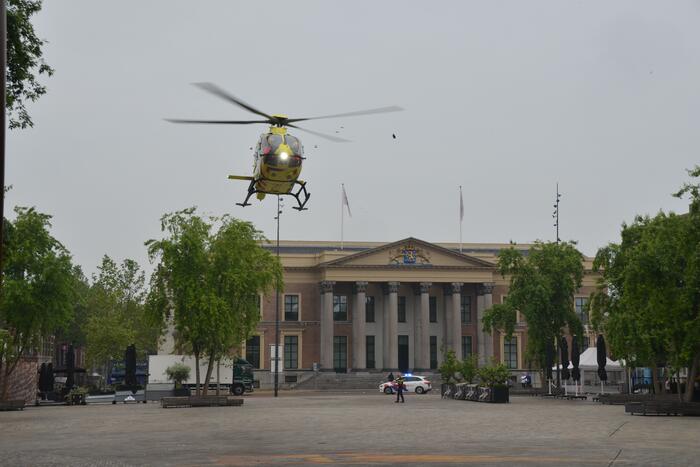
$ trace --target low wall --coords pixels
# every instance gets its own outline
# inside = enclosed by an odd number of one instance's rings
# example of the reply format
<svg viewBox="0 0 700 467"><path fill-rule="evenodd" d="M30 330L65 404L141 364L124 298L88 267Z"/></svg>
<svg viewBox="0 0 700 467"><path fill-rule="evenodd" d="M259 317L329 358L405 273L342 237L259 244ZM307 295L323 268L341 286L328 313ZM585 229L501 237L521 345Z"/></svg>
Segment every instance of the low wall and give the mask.
<svg viewBox="0 0 700 467"><path fill-rule="evenodd" d="M34 404L36 400L38 385L38 357L23 357L19 362L9 379L8 396L10 400L20 399L24 400L26 404Z"/></svg>

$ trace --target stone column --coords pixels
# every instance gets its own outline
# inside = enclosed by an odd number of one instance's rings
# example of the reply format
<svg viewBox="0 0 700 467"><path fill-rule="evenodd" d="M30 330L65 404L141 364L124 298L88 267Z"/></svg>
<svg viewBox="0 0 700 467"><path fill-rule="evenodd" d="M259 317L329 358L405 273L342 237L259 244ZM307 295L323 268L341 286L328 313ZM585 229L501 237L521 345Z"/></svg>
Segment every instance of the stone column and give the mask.
<svg viewBox="0 0 700 467"><path fill-rule="evenodd" d="M320 286L321 297L320 318L320 363L322 371L329 371L333 370L333 338L334 332L333 309L333 291L334 281L321 281Z"/></svg>
<svg viewBox="0 0 700 467"><path fill-rule="evenodd" d="M414 349L414 366L416 370L424 370L429 369L430 364L429 331L429 296L430 288L432 284L427 282L422 282L415 288L415 292L419 297L419 305L416 309L415 316Z"/></svg>
<svg viewBox="0 0 700 467"><path fill-rule="evenodd" d="M385 329L384 338L387 343L386 347L387 352L384 356L384 368L395 372L398 368L398 314L398 294L399 282L389 282L385 284L385 292L388 296L388 302L385 309L387 312L387 318L385 322L387 325Z"/></svg>
<svg viewBox="0 0 700 467"><path fill-rule="evenodd" d="M356 282L354 289L355 295L354 300L352 333L353 347L353 363L352 368L355 370L362 370L366 369L366 327L365 323L366 313L366 292L367 282Z"/></svg>
<svg viewBox="0 0 700 467"><path fill-rule="evenodd" d="M451 316L452 304L452 297L450 284L443 284L442 288L443 292L444 310L444 316L438 320L442 319L443 337L443 341L439 346L441 350L444 344L445 350L452 349L452 334L451 330L452 326Z"/></svg>
<svg viewBox="0 0 700 467"><path fill-rule="evenodd" d="M463 283L455 282L451 284L452 292L451 325L452 347L458 360L462 359L461 337L462 335L461 312L461 294Z"/></svg>
<svg viewBox="0 0 700 467"><path fill-rule="evenodd" d="M492 334L484 332L482 322L484 316L484 312L488 309L492 307L492 299L493 283L482 283L477 288L477 333L479 360L479 366L489 363L494 354L493 349L493 341Z"/></svg>

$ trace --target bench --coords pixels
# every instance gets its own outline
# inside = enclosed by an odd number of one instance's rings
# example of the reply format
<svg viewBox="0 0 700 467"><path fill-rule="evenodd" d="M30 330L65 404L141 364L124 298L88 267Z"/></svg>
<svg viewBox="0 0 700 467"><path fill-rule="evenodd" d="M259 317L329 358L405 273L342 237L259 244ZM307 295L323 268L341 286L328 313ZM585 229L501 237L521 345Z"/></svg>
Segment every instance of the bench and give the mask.
<svg viewBox="0 0 700 467"><path fill-rule="evenodd" d="M25 406L25 400L8 400L6 401L0 401L0 411L8 411L23 410Z"/></svg>
<svg viewBox="0 0 700 467"><path fill-rule="evenodd" d="M700 403L692 402L682 402L666 400L644 400L646 401L629 402L625 404L625 412L632 415L637 414L648 415L646 414L667 415L691 415L700 416Z"/></svg>
<svg viewBox="0 0 700 467"><path fill-rule="evenodd" d="M205 396L170 397L161 398L161 408L188 407L208 407L231 406L239 406L243 405L244 399L230 396L224 396L209 395Z"/></svg>
<svg viewBox="0 0 700 467"><path fill-rule="evenodd" d="M678 401L678 396L673 394L652 394L648 393L646 394L599 394L594 397L594 401L604 404L617 405L623 405L629 402L640 402L652 400L674 402Z"/></svg>

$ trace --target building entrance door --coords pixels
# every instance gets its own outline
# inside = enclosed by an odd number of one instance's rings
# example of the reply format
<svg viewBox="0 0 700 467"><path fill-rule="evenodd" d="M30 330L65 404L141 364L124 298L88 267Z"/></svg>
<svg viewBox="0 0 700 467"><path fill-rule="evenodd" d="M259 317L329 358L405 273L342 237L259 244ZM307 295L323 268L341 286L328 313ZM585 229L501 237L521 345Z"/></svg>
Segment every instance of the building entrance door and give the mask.
<svg viewBox="0 0 700 467"><path fill-rule="evenodd" d="M399 369L402 373L408 371L409 367L409 335L398 335L398 363Z"/></svg>
<svg viewBox="0 0 700 467"><path fill-rule="evenodd" d="M334 336L333 349L333 354L334 368L335 372L340 373L347 373L347 336Z"/></svg>

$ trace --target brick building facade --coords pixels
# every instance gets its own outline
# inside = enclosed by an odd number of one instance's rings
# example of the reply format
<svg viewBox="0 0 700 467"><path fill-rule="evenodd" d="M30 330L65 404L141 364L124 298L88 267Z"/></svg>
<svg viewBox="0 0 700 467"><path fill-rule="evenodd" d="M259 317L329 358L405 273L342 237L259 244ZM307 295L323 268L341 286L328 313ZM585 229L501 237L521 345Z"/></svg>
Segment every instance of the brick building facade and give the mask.
<svg viewBox="0 0 700 467"><path fill-rule="evenodd" d="M509 244L465 244L461 253L457 244L433 244L412 237L392 243L364 242L346 242L343 249L335 242L284 241L280 243L280 257L284 267L285 288L279 296L280 334L280 366L286 379L317 368L323 371L350 372L433 371L441 364L444 348L453 350L458 358L476 353L482 363L493 358L504 363L516 373L528 370L523 357L526 346L526 324L519 319L513 338L507 341L499 332L485 333L480 324L484 311L496 303L501 303L508 291L508 282L496 270L497 253ZM261 381L265 382L271 368L275 335L276 295L261 296L261 321L256 332L247 342L243 350L245 357L258 368ZM595 285L590 259L586 259L583 285L574 298L577 311L586 324L585 303ZM526 253L529 245L516 245ZM584 339L584 348L590 344Z"/></svg>

